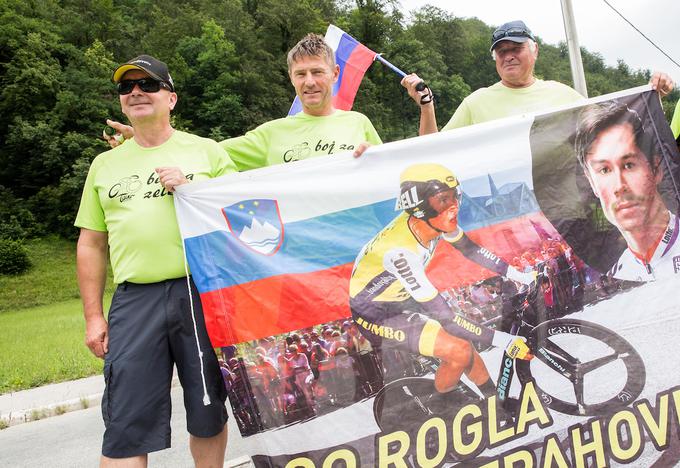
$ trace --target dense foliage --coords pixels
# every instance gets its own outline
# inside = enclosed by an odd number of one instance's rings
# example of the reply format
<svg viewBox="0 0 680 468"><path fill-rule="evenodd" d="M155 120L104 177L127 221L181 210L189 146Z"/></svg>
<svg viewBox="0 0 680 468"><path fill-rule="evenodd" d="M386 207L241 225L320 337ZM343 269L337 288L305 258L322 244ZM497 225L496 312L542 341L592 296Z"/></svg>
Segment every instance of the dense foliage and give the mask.
<svg viewBox="0 0 680 468"><path fill-rule="evenodd" d="M323 33L330 22L337 25L405 70L414 71L426 78L437 95L439 124L445 123L462 99L473 90L498 81L488 49L492 27L476 19L460 19L434 7L423 7L407 19L400 13L395 0L169 0L0 0L0 197L0 225L7 225L5 236L12 238L56 233L69 237L76 234L72 225L83 181L92 158L107 148L99 138L106 116L122 119L110 77L115 65L143 52L155 55L168 63L181 96L174 117L175 126L217 139L239 135L260 123L286 114L294 93L287 79L285 52L308 31ZM418 111L401 88L396 74L376 64L371 68L361 87L354 108L368 115L386 142L416 135ZM646 83L649 71L632 71L623 61L616 67L605 66L602 56L582 50L590 96ZM538 77L572 83L566 46L539 43L541 52L536 71ZM676 91L664 104L669 110L679 95Z"/></svg>

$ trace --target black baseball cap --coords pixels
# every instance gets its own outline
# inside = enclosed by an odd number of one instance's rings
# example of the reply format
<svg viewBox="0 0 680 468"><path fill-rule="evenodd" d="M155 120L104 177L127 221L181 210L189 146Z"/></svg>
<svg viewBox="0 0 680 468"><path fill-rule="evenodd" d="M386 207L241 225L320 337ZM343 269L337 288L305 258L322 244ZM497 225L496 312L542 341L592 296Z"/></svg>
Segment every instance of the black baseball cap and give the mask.
<svg viewBox="0 0 680 468"><path fill-rule="evenodd" d="M148 75L157 80L168 84L174 93L174 83L168 71L167 65L163 62L149 55L140 55L117 67L113 74L112 79L113 83L118 83L126 72L132 70L141 70L147 73Z"/></svg>
<svg viewBox="0 0 680 468"><path fill-rule="evenodd" d="M518 43L523 43L530 39L536 41L531 31L522 20L519 20L508 22L498 27L492 34L492 42L490 50L491 52L497 44L502 41L510 41Z"/></svg>

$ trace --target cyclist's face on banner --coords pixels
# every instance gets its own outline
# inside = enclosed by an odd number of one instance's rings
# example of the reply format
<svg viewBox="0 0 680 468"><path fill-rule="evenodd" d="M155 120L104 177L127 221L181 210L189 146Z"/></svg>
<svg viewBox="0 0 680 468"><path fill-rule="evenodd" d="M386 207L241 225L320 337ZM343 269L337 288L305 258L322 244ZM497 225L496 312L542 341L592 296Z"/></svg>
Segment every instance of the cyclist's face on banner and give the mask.
<svg viewBox="0 0 680 468"><path fill-rule="evenodd" d="M657 190L657 184L661 181L662 173L659 167L655 172L645 155L637 146L632 124L626 123L607 128L600 133L591 146L586 156L586 175L595 194L599 199L606 218L621 231L632 231L645 227L652 220L648 219L657 211L655 205L663 202Z"/></svg>
<svg viewBox="0 0 680 468"><path fill-rule="evenodd" d="M454 189L438 193L428 199L429 203L439 214L435 217L430 219L430 225L444 232L454 232L458 227L458 221L457 217L459 208L458 198Z"/></svg>

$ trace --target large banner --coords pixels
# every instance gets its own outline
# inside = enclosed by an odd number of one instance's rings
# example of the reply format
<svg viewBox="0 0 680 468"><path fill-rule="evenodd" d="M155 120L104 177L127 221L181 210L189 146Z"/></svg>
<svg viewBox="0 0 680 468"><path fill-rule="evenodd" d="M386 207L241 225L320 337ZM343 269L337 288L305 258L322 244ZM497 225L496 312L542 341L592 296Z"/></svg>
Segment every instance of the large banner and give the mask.
<svg viewBox="0 0 680 468"><path fill-rule="evenodd" d="M357 160L349 154L312 159L180 186L176 195L176 209L191 271L199 290L211 341L223 356L222 369L240 435L258 467L401 467L482 466L491 467L674 466L680 462L680 316L679 153L656 94L646 86L535 115L527 115L374 147Z"/></svg>

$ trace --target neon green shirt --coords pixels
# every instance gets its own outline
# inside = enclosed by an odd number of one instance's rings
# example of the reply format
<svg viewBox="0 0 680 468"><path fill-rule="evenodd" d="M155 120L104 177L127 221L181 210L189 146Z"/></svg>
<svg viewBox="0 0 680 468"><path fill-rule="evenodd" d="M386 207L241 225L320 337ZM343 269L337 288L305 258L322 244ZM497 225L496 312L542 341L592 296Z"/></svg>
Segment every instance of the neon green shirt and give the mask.
<svg viewBox="0 0 680 468"><path fill-rule="evenodd" d="M464 99L450 120L442 130L449 130L511 116L538 111L575 102L585 98L570 87L555 81L545 81L537 79L532 85L525 88L510 88L498 82L487 88L480 88Z"/></svg>
<svg viewBox="0 0 680 468"><path fill-rule="evenodd" d="M108 243L115 282L151 283L185 276L183 250L172 197L159 183L155 168L165 166L178 166L190 180L201 180L216 177L236 170L226 152L214 141L176 130L167 141L160 146L149 148L139 146L133 139L96 157L92 163L84 187L80 207L74 224L78 227L108 233Z"/></svg>
<svg viewBox="0 0 680 468"><path fill-rule="evenodd" d="M317 156L328 155L353 150L362 142L368 142L374 145L380 144L381 140L368 118L362 114L351 111L336 110L332 115L319 117L306 114L302 112L293 116L274 120L263 124L242 136L225 140L219 143L228 153L240 171L253 169L276 164L291 162Z"/></svg>
<svg viewBox="0 0 680 468"><path fill-rule="evenodd" d="M674 112L671 123L671 128L673 132L674 137L677 139L680 135L680 100L679 100L674 111Z"/></svg>

